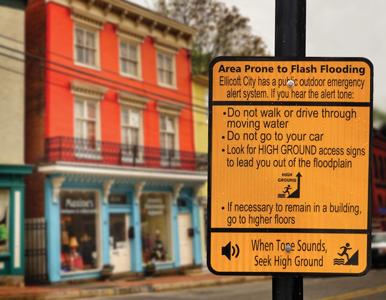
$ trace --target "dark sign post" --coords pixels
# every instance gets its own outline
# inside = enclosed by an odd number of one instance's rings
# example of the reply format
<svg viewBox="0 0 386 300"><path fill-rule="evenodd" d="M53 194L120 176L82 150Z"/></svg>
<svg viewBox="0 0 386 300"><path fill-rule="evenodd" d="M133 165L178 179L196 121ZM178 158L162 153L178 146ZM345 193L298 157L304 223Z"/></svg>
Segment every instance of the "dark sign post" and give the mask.
<svg viewBox="0 0 386 300"><path fill-rule="evenodd" d="M276 0L275 23L275 57L305 57L306 31L306 0ZM302 276L288 275L277 275L272 277L272 296L273 300L285 300L283 299L298 300L303 299L303 280Z"/></svg>

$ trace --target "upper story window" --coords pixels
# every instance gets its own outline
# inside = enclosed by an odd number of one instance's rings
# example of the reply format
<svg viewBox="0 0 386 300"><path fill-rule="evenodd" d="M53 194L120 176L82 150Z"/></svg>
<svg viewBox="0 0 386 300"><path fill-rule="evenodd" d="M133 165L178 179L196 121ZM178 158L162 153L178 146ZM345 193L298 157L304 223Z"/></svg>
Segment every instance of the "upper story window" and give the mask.
<svg viewBox="0 0 386 300"><path fill-rule="evenodd" d="M146 34L139 31L138 28L132 27L126 24L116 24L116 33L119 37L119 56L120 72L122 76L126 76L137 79L141 79L142 75L141 70L141 45L145 38Z"/></svg>
<svg viewBox="0 0 386 300"><path fill-rule="evenodd" d="M121 73L123 73L123 75L128 75L128 76L137 78L141 76L139 70L140 66L139 51L139 47L137 46L121 40L120 43L120 63Z"/></svg>
<svg viewBox="0 0 386 300"><path fill-rule="evenodd" d="M157 67L158 81L160 85L175 86L174 80L175 74L174 60L174 56L172 55L158 52L157 55Z"/></svg>
<svg viewBox="0 0 386 300"><path fill-rule="evenodd" d="M99 50L99 32L103 27L106 21L105 17L103 17L91 11L82 9L78 7L73 6L71 9L71 17L74 21L74 57L75 63L84 66L98 68L100 67Z"/></svg>
<svg viewBox="0 0 386 300"><path fill-rule="evenodd" d="M132 93L124 92L119 92L118 95L119 102L121 105L121 144L122 142L121 157L122 161L128 163L144 163L143 132L143 110L146 106L148 99Z"/></svg>
<svg viewBox="0 0 386 300"><path fill-rule="evenodd" d="M180 165L179 138L178 117L182 109L182 106L166 103L158 103L158 110L160 114L160 135L161 157L161 165L176 166Z"/></svg>
<svg viewBox="0 0 386 300"><path fill-rule="evenodd" d="M97 113L99 113L99 107L98 103L91 101L87 101L80 99L75 99L75 138L84 139L85 145L89 149L96 149L97 131L97 127L99 127L99 121L98 123Z"/></svg>
<svg viewBox="0 0 386 300"><path fill-rule="evenodd" d="M81 157L93 159L100 159L100 154L101 146L99 141L100 137L100 102L103 98L107 88L93 85L77 81L71 81L71 91L74 95L74 133L75 141L74 146L76 155Z"/></svg>
<svg viewBox="0 0 386 300"><path fill-rule="evenodd" d="M97 61L97 55L98 51L97 46L97 32L93 31L77 26L75 28L75 61L82 64L90 66L97 67L98 66Z"/></svg>
<svg viewBox="0 0 386 300"><path fill-rule="evenodd" d="M158 84L163 86L175 88L177 87L176 78L176 65L175 58L179 50L179 46L168 40L157 37L154 40L154 45L157 50L157 70Z"/></svg>

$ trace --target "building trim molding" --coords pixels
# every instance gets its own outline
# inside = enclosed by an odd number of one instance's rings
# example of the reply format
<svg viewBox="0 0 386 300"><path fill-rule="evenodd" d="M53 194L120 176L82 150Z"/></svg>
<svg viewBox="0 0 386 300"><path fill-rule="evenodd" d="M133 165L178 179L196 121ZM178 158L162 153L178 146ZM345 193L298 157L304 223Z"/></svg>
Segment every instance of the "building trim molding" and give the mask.
<svg viewBox="0 0 386 300"><path fill-rule="evenodd" d="M185 181L193 183L198 183L207 181L207 172L195 172L173 171L167 170L167 171L152 169L143 169L139 170L134 168L122 167L112 167L104 165L78 164L62 162L55 162L57 163L46 165L42 165L38 167L38 172L49 174L88 174L104 176L113 176L131 178L136 179L141 178L146 179L169 180Z"/></svg>
<svg viewBox="0 0 386 300"><path fill-rule="evenodd" d="M75 96L79 96L83 98L89 98L87 99L98 101L103 99L104 98L104 94L106 93L108 89L107 87L99 86L87 83L74 80L70 82L71 89L71 93L75 95Z"/></svg>

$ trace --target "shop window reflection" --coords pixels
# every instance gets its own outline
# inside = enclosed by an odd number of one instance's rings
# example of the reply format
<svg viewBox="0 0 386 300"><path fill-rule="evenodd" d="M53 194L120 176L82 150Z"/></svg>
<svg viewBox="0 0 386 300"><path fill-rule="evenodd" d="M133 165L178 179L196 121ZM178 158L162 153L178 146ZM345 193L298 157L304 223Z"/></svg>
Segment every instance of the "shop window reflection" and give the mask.
<svg viewBox="0 0 386 300"><path fill-rule="evenodd" d="M94 192L62 191L60 195L61 203L61 217L60 221L61 225L61 268L62 272L76 272L85 271L98 268L97 259L96 226L97 215L98 211L96 205L96 197Z"/></svg>
<svg viewBox="0 0 386 300"><path fill-rule="evenodd" d="M172 261L171 244L172 239L171 220L171 206L169 194L155 193L145 194L147 193L141 195L141 231L142 249L143 263L148 263L149 261L164 262Z"/></svg>

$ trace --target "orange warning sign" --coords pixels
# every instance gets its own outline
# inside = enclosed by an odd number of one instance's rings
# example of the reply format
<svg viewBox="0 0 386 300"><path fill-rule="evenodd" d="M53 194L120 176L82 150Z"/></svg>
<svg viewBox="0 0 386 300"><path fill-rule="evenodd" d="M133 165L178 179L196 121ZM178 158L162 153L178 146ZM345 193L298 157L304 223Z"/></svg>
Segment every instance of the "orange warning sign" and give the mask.
<svg viewBox="0 0 386 300"><path fill-rule="evenodd" d="M372 77L372 64L365 59L310 59L291 61L264 59L221 58L212 62L210 84L210 166L208 187L209 227L209 244L208 263L211 270L217 274L262 273L274 273L278 272L305 273L362 274L367 270L369 223L369 175L371 152ZM283 269L279 264L280 256L287 257L292 263ZM288 241L288 247L271 247L277 240ZM254 241L259 241L262 248L269 247L267 251L254 247ZM356 266L350 259L356 250L358 258ZM240 255L232 261L232 254L240 251ZM347 261L353 268L345 268ZM312 267L303 265L313 262ZM320 250L322 243L325 252Z"/></svg>

